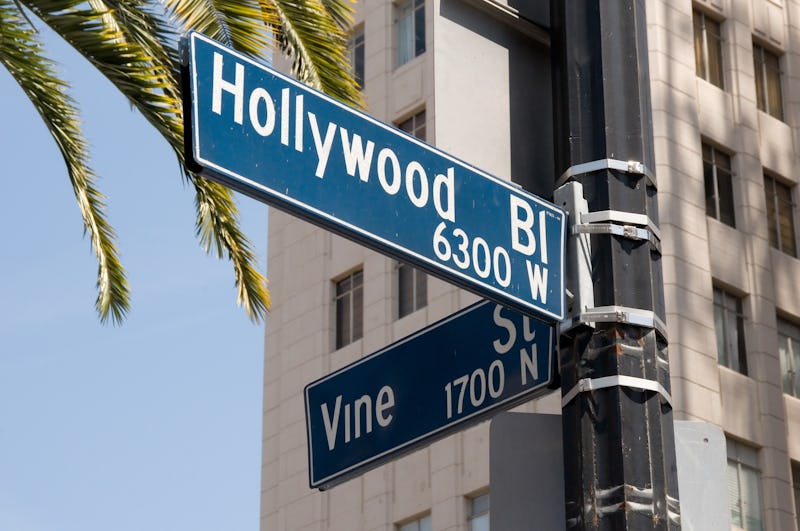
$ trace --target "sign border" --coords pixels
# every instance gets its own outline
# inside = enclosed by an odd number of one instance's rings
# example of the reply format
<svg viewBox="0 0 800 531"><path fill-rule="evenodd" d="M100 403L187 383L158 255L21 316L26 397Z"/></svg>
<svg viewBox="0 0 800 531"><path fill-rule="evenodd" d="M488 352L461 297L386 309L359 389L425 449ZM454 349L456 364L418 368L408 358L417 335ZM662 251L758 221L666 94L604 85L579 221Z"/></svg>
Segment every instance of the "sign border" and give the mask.
<svg viewBox="0 0 800 531"><path fill-rule="evenodd" d="M555 374L556 369L554 359L556 349L555 338L555 329L557 325L538 319L549 327L548 376L547 380L537 385L524 390L484 409L459 418L445 424L434 430L371 457L338 472L314 481L314 466L310 416L309 389L335 377L384 353L421 336L433 329L438 328L486 304L498 304L489 300L482 300L472 304L380 349L306 385L303 392L306 418L307 447L309 467L309 487L324 490L341 483L396 458L403 456L446 436L487 419L497 413L498 410L510 408L557 389L552 386L558 379Z"/></svg>
<svg viewBox="0 0 800 531"><path fill-rule="evenodd" d="M231 49L200 33L191 31L182 40L182 71L183 85L192 89L184 92L184 119L185 155L187 167L194 172L221 182L225 185L254 198L370 248L420 267L430 274L483 297L489 298L532 317L561 321L566 314L565 275L567 213L557 206L525 190L515 183L498 178L468 163L326 95L291 78L256 60ZM395 135L410 141L424 149L486 179L514 193L524 192L525 199L561 216L559 240L559 286L561 315L463 273L449 264L434 260L326 213L201 157L199 152L200 136L198 124L198 98L189 94L197 94L196 48L194 42L200 40L234 56L241 61L277 77L298 89L306 91Z"/></svg>

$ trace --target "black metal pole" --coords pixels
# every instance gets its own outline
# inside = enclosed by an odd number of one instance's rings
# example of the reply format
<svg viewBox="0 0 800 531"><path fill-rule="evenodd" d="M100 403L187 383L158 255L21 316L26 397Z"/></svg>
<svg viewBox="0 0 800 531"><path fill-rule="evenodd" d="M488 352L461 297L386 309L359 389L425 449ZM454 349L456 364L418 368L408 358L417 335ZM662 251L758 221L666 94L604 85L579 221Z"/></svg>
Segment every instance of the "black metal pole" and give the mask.
<svg viewBox="0 0 800 531"><path fill-rule="evenodd" d="M551 0L552 65L554 96L556 171L567 172L558 183L574 180L582 184L589 211L580 230L591 234L591 259L594 308L574 308L574 327L562 336L559 355L561 368L567 530L671 530L680 528L673 425L666 338L657 210L644 0Z"/></svg>

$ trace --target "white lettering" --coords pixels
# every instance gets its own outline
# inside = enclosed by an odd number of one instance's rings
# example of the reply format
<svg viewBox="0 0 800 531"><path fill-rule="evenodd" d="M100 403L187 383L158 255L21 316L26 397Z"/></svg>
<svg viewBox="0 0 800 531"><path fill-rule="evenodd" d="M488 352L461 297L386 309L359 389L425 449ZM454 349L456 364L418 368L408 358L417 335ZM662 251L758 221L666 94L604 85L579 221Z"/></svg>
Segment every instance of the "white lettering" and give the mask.
<svg viewBox="0 0 800 531"><path fill-rule="evenodd" d="M244 66L238 63L235 64L235 79L233 83L222 79L223 59L221 54L214 52L213 65L212 111L218 115L222 115L222 91L224 90L234 95L234 121L239 124L243 124L244 88Z"/></svg>
<svg viewBox="0 0 800 531"><path fill-rule="evenodd" d="M411 161L406 168L405 175L406 191L412 203L419 208L423 208L427 204L428 198L428 185L427 176L422 166L419 162ZM418 196L415 194L414 185L414 176L419 174L420 188L420 192Z"/></svg>
<svg viewBox="0 0 800 531"><path fill-rule="evenodd" d="M512 194L510 196L512 248L517 251L530 256L536 251L536 242L532 230L534 219L534 214L528 202ZM520 240L520 231L524 232L527 240L527 244L522 244ZM525 215L524 219L519 219L520 210L524 211Z"/></svg>
<svg viewBox="0 0 800 531"><path fill-rule="evenodd" d="M288 146L289 144L289 129L290 107L290 92L288 87L281 90L281 144Z"/></svg>
<svg viewBox="0 0 800 531"><path fill-rule="evenodd" d="M437 212L442 219L455 223L454 171L452 167L447 169L446 175L438 174L435 176L432 188L433 190L433 201ZM442 186L445 186L445 196L447 204L446 210L442 204Z"/></svg>
<svg viewBox="0 0 800 531"><path fill-rule="evenodd" d="M338 428L338 422L342 397L340 394L336 399L334 408L333 419L331 419L328 409L328 404L324 403L320 406L322 411L323 419L329 450L334 450Z"/></svg>
<svg viewBox="0 0 800 531"><path fill-rule="evenodd" d="M503 308L501 305L496 305L493 314L494 323L498 326L504 328L508 334L508 340L504 343L498 339L494 340L493 344L495 351L499 354L504 354L512 348L516 340L516 328L512 320L502 317L501 313Z"/></svg>
<svg viewBox="0 0 800 531"><path fill-rule="evenodd" d="M275 124L275 106L269 93L264 89L259 87L252 91L249 100L249 116L252 126L259 135L264 137L268 136L273 132ZM266 110L266 121L262 124L259 119L258 110L260 100L265 102Z"/></svg>
<svg viewBox="0 0 800 531"><path fill-rule="evenodd" d="M295 101L295 150L299 152L303 152L303 119L304 99L303 95L297 95Z"/></svg>
<svg viewBox="0 0 800 531"><path fill-rule="evenodd" d="M313 113L309 112L308 115L310 125L318 158L318 162L315 174L318 178L323 178L335 134L336 126L334 123L329 123L326 132L324 141L321 139L316 117Z"/></svg>
<svg viewBox="0 0 800 531"><path fill-rule="evenodd" d="M391 422L393 418L393 414L384 415L384 411L395 406L395 401L393 389L386 385L381 388L378 394L376 402L375 414L378 424L382 427L387 427Z"/></svg>
<svg viewBox="0 0 800 531"><path fill-rule="evenodd" d="M344 407L344 442L349 443L351 439L351 423L350 408L350 404L346 404Z"/></svg>
<svg viewBox="0 0 800 531"><path fill-rule="evenodd" d="M541 260L544 265L548 264L548 254L547 247L546 228L545 217L546 213L543 209L539 214L539 246L540 250Z"/></svg>
<svg viewBox="0 0 800 531"><path fill-rule="evenodd" d="M361 435L361 416L360 412L365 406L366 410L364 415L366 427L366 433L371 433L372 429L372 401L370 395L364 395L354 402L355 428L355 438L359 438Z"/></svg>
<svg viewBox="0 0 800 531"><path fill-rule="evenodd" d="M533 264L528 260L526 260L527 272L533 299L539 300L544 304L546 304L547 294L548 272L547 268L543 268L538 264Z"/></svg>
<svg viewBox="0 0 800 531"><path fill-rule="evenodd" d="M531 330L531 319L527 316L523 316L523 337L526 342L530 342L535 339L535 330Z"/></svg>
<svg viewBox="0 0 800 531"><path fill-rule="evenodd" d="M377 162L378 166L378 177L381 185L388 194L394 195L399 192L402 182L400 165L396 155L390 148L383 148L379 153ZM392 180L391 185L387 179L386 168L386 164L387 158L391 164L392 174Z"/></svg>
<svg viewBox="0 0 800 531"><path fill-rule="evenodd" d="M527 378L529 373L533 381L538 380L538 358L537 345L532 343L530 354L529 356L524 347L520 349L520 369L522 380L522 386L527 385Z"/></svg>
<svg viewBox="0 0 800 531"><path fill-rule="evenodd" d="M359 177L361 181L368 182L370 169L374 150L374 142L368 140L364 151L361 135L353 134L351 143L346 129L339 127L347 173L351 176L355 176L356 168L358 169Z"/></svg>

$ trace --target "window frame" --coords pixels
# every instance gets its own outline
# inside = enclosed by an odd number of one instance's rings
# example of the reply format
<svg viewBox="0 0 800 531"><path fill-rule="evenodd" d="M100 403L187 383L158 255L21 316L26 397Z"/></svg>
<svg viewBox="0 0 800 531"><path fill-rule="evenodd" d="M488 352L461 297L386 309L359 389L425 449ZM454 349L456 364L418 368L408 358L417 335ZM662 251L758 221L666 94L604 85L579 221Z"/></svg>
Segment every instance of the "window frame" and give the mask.
<svg viewBox="0 0 800 531"><path fill-rule="evenodd" d="M723 49L724 40L722 34L723 21L717 19L702 10L695 7L693 11L693 36L695 47L695 58L696 76L725 91L725 79ZM717 66L718 72L718 79L712 79L711 69L709 34L715 45L715 49L719 62ZM716 26L716 35L713 31L709 32L709 25ZM702 49L696 49L699 43Z"/></svg>
<svg viewBox="0 0 800 531"><path fill-rule="evenodd" d="M415 312L427 306L427 275L422 271L407 263L398 262L396 266L398 294L397 300L398 304L398 319L402 318ZM410 293L410 305L404 305L404 294Z"/></svg>
<svg viewBox="0 0 800 531"><path fill-rule="evenodd" d="M719 364L746 376L748 375L747 353L745 335L745 324L746 318L743 311L744 305L744 299L724 288L714 285L713 290L713 300L715 331L717 350L717 359ZM732 315L736 334L735 341L731 341L729 327L732 321ZM730 351L735 345L736 351L731 353ZM719 326L721 320L722 331Z"/></svg>
<svg viewBox="0 0 800 531"><path fill-rule="evenodd" d="M727 470L728 478L728 498L731 517L731 524L738 529L743 529L747 531L764 531L763 497L761 485L761 472L758 462L758 449L754 447L726 437ZM756 495L754 500L750 500L750 496L742 495L748 493L750 489L743 489L743 477L754 478ZM736 518L731 481L734 470L736 475L736 495L738 506L739 523L737 523ZM757 504L757 515L758 519L756 527L750 526L748 519L754 517L749 508Z"/></svg>
<svg viewBox="0 0 800 531"><path fill-rule="evenodd" d="M753 58L757 108L762 111L780 120L784 119L784 108L782 84L783 76L783 71L781 67L781 59L783 54L775 51L754 40L753 45ZM770 98L771 88L777 92L777 98ZM769 72L775 72L774 77L769 76ZM774 60L774 67L767 63L769 59L770 64Z"/></svg>
<svg viewBox="0 0 800 531"><path fill-rule="evenodd" d="M424 107L415 111L410 115L403 119L395 121L394 123L397 128L407 133L424 142L427 142L427 117L426 108Z"/></svg>
<svg viewBox="0 0 800 531"><path fill-rule="evenodd" d="M428 513L421 515L397 524L395 526L396 531L431 531L432 529L431 513Z"/></svg>
<svg viewBox="0 0 800 531"><path fill-rule="evenodd" d="M355 269L333 280L334 337L334 346L336 350L344 347L362 338L363 334L364 315L363 294L364 284L363 280L364 276L363 267ZM342 325L345 321L343 314L347 308L346 330ZM360 314L360 318L356 320L356 314Z"/></svg>
<svg viewBox="0 0 800 531"><path fill-rule="evenodd" d="M365 77L365 35L364 24L362 23L353 28L349 36L347 44L348 57L353 77L358 86L359 90L363 90Z"/></svg>
<svg viewBox="0 0 800 531"><path fill-rule="evenodd" d="M733 155L707 142L703 141L701 145L706 205L706 215L734 228L736 227ZM723 212L722 197L720 190L720 180L726 181L728 188L729 204L724 205L729 212ZM722 156L727 162L727 168L722 168L718 162ZM711 181L709 184L707 169L711 171ZM710 211L711 206L708 202L713 198L713 212ZM709 188L713 189L709 197Z"/></svg>
<svg viewBox="0 0 800 531"><path fill-rule="evenodd" d="M771 173L765 171L763 175L767 222L770 244L779 251L797 258L797 232L795 215L796 205L794 200L795 186L787 183ZM786 219L791 233L785 242L782 227L783 214L786 214ZM781 191L785 191L785 197L781 197ZM788 212L784 212L782 208L788 208Z"/></svg>
<svg viewBox="0 0 800 531"><path fill-rule="evenodd" d="M469 531L478 531L474 526L475 522L486 523L486 529L489 529L489 521L491 508L490 501L490 492L484 492L467 497L468 506L467 507L467 524ZM476 511L476 505L480 505L479 506ZM485 507L482 505L485 500Z"/></svg>
<svg viewBox="0 0 800 531"><path fill-rule="evenodd" d="M781 386L783 393L800 399L800 325L788 319L778 316L777 321L778 352L780 360L781 374ZM783 339L786 339L786 349L783 348Z"/></svg>
<svg viewBox="0 0 800 531"><path fill-rule="evenodd" d="M426 52L426 31L425 0L404 0L394 4L395 61L395 67L400 68ZM408 32L406 35L404 23L408 24Z"/></svg>

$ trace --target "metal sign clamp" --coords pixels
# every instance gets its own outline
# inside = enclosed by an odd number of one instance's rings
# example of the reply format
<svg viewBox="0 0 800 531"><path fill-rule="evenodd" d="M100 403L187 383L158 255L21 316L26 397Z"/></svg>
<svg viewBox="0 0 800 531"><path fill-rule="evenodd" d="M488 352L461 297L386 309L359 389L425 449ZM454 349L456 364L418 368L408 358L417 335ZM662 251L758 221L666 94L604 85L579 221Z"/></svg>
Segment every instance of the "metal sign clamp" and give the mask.
<svg viewBox="0 0 800 531"><path fill-rule="evenodd" d="M607 158L574 165L566 170L555 183L555 188L559 187L576 176L603 170L616 170L635 175L647 177L649 186L657 187L655 174L642 163L638 161L631 160L625 161Z"/></svg>
<svg viewBox="0 0 800 531"><path fill-rule="evenodd" d="M650 242L651 246L656 252L661 253L660 230L647 215L613 210L605 210L593 212L583 213L580 217L581 223L574 224L571 228L573 234L585 233L592 234L609 234L623 237L637 241L645 240Z"/></svg>
<svg viewBox="0 0 800 531"><path fill-rule="evenodd" d="M623 375L614 375L597 378L584 378L579 380L562 398L561 404L563 409L580 393L588 392L616 386L655 392L659 394L665 403L672 407L672 398L670 392L658 381Z"/></svg>
<svg viewBox="0 0 800 531"><path fill-rule="evenodd" d="M666 324L656 315L654 311L620 306L603 306L594 308L586 308L581 312L565 320L560 323L560 333L565 333L581 324L588 324L591 326L597 322L614 322L635 325L653 329L663 337L661 338L667 338L667 333Z"/></svg>

